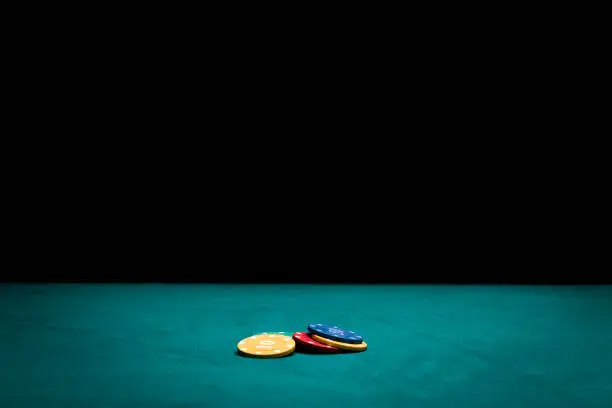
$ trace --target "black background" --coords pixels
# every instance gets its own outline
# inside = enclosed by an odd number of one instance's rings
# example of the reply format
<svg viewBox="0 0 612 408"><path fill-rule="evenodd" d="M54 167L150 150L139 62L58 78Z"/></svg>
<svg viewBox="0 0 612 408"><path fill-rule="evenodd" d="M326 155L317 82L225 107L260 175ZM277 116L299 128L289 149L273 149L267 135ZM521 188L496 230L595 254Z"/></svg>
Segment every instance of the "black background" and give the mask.
<svg viewBox="0 0 612 408"><path fill-rule="evenodd" d="M296 153L295 148L284 146L215 145L158 146L150 154L138 145L113 145L112 160L102 153L83 154L64 160L41 161L30 167L23 164L13 169L16 175L12 192L7 195L5 261L1 279L8 281L117 281L217 282L512 283L599 283L610 282L603 241L587 229L594 224L576 199L597 201L573 186L571 178L558 167L552 172L540 163L537 153L529 166L525 158L518 167L514 157L495 154L478 158L444 144L361 145L349 155L345 144L314 143Z"/></svg>
<svg viewBox="0 0 612 408"><path fill-rule="evenodd" d="M35 104L19 124L33 134L59 137L14 138L18 146L8 149L4 185L4 257L1 279L13 281L188 281L221 282L459 282L541 283L606 282L610 268L601 234L606 232L595 212L606 189L589 183L602 171L592 159L585 166L575 140L561 138L550 128L567 125L563 116L539 99L556 85L539 46L532 49L525 66L478 29L467 42L456 36L459 30L434 36L435 28L414 28L406 46L403 24L389 25L385 16L382 25L390 27L380 40L365 32L361 40L353 35L362 30L339 30L347 35L323 35L313 47L310 28L301 41L270 32L280 42L249 40L251 35L203 37L187 33L178 41L136 36L136 43L120 34L117 46L91 39L83 46L58 47L37 36L38 51L29 66L27 100L22 104Z"/></svg>
<svg viewBox="0 0 612 408"><path fill-rule="evenodd" d="M254 149L241 143L229 146L185 145L149 153L138 146L115 145L111 162L105 154L83 154L64 160L42 161L31 167L21 164L12 169L17 176L7 197L5 260L1 279L9 281L325 282L522 283L599 283L610 282L603 239L588 229L598 224L578 201L597 203L583 181L579 187L564 170L541 165L538 155L517 165L513 156L474 157L443 144L363 146L348 155L346 145L314 144L296 154L294 148L271 145Z"/></svg>

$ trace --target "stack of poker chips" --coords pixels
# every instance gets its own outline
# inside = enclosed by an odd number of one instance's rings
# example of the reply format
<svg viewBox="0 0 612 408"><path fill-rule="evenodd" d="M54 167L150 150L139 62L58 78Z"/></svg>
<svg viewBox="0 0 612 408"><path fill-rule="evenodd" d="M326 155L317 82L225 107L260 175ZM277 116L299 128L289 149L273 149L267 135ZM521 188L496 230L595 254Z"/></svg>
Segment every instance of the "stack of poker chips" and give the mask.
<svg viewBox="0 0 612 408"><path fill-rule="evenodd" d="M367 345L362 336L350 330L324 324L309 324L307 332L296 332L292 334L285 332L268 332L256 334L241 340L238 344L238 353L245 356L254 357L282 357L290 355L296 350L307 354L318 353L336 353L359 352L367 350Z"/></svg>
<svg viewBox="0 0 612 408"><path fill-rule="evenodd" d="M337 326L332 326L324 324L310 324L308 327L308 332L298 332L293 334L294 341L301 345L317 351L330 353L351 352L359 352L367 350L367 345L362 336L353 331L341 328Z"/></svg>

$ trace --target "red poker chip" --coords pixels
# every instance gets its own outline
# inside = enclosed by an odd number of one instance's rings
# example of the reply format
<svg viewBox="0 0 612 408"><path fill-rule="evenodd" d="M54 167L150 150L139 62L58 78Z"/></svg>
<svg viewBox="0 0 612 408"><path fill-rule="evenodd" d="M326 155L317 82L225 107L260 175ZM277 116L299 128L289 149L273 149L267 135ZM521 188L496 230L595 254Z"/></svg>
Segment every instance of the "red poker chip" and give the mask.
<svg viewBox="0 0 612 408"><path fill-rule="evenodd" d="M308 332L295 332L292 337L295 341L297 346L305 347L311 350L315 350L323 352L334 353L340 353L344 351L336 347L330 346L317 341L312 338Z"/></svg>

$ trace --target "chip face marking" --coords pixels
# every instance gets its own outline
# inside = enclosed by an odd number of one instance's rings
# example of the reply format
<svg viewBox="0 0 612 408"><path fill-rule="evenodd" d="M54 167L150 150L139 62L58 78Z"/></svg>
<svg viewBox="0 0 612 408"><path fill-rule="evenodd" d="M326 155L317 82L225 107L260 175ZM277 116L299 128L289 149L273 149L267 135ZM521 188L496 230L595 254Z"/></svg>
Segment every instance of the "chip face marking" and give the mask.
<svg viewBox="0 0 612 408"><path fill-rule="evenodd" d="M238 343L238 347L241 352L249 356L266 357L280 357L288 355L294 352L295 348L295 343L291 337L274 334L259 334L243 339ZM286 347L280 347L284 345Z"/></svg>
<svg viewBox="0 0 612 408"><path fill-rule="evenodd" d="M269 335L282 336L287 336L291 337L293 333L294 332L256 332L258 333L254 333L254 335L269 334Z"/></svg>
<svg viewBox="0 0 612 408"><path fill-rule="evenodd" d="M329 339L345 343L359 344L364 340L363 337L350 330L342 329L337 326L333 326L322 324L310 324L308 327L308 331L313 334Z"/></svg>

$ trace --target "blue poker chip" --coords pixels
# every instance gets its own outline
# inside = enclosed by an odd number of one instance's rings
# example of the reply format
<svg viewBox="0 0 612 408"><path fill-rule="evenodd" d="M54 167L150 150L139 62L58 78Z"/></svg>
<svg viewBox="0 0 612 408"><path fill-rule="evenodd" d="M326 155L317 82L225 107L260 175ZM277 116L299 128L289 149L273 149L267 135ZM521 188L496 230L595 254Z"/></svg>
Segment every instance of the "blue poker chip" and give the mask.
<svg viewBox="0 0 612 408"><path fill-rule="evenodd" d="M335 340L340 342L354 344L358 344L363 342L363 337L352 331L340 328L336 326L332 326L324 324L309 324L308 329L310 332L331 340Z"/></svg>

